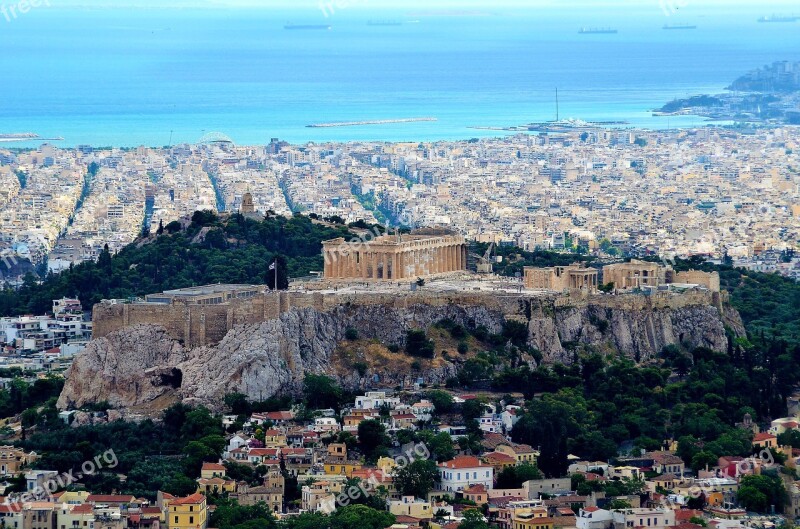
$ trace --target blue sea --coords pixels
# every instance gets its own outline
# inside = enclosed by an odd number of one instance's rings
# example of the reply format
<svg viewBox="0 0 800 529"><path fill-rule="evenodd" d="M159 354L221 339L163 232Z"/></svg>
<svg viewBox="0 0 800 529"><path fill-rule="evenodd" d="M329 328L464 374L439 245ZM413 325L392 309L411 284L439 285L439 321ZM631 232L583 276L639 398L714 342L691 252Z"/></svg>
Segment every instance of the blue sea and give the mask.
<svg viewBox="0 0 800 529"><path fill-rule="evenodd" d="M632 126L654 128L703 125L698 117L654 118L649 111L678 96L721 92L735 78L751 69L779 60L800 60L800 24L762 24L755 19L771 13L770 7L692 10L691 2L680 14L665 15L657 1L644 1L635 9L568 9L568 2L553 2L561 7L493 10L489 1L482 13L428 12L363 8L341 9L325 16L319 8L296 10L257 8L221 9L60 8L57 0L50 0L51 7L39 7L9 20L0 16L0 133L34 132L44 137L64 137L60 145L130 146L193 142L212 131L225 133L238 144L262 144L274 137L292 142L365 140L420 141L503 135L470 127L502 127L556 118L555 92L558 88L561 118L628 121ZM410 118L435 117L439 121L322 129L306 128L310 123ZM584 26L617 28L616 35L581 35L577 31ZM285 23L332 25L330 30L285 30ZM665 31L661 26L678 22L696 24L697 30ZM368 25L374 19L403 21L399 26Z"/></svg>

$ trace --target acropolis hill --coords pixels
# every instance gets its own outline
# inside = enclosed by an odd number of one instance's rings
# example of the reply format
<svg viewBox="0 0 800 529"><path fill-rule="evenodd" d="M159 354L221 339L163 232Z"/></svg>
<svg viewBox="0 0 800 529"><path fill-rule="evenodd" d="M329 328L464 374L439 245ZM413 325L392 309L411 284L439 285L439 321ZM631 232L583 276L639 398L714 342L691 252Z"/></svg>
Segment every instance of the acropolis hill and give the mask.
<svg viewBox="0 0 800 529"><path fill-rule="evenodd" d="M214 285L153 296L159 303L101 303L94 308L94 339L74 362L58 404L60 408L79 407L92 402L108 401L113 407L146 414L178 400L197 401L216 408L226 393L241 392L254 399L298 391L306 372L328 373L350 388L374 379L382 386L395 386L421 376L427 384L438 384L454 374L461 359L454 350L443 356L438 342L436 358L422 361L422 369L412 370L402 352L393 356L385 348L390 345L403 346L409 329L428 329L441 320L451 320L471 330L483 325L489 333L501 333L506 320L522 322L528 330L527 343L542 352L542 362L572 362L574 344L590 345L602 351L617 352L639 361L651 358L671 343L724 351L728 343L724 325L742 333L738 314L725 306L726 294L703 289L616 295L574 291L567 293L524 290L519 282L461 272L431 280L414 292L408 284L325 282L307 284L287 292L272 293L260 287ZM360 340L354 345L345 339L348 329L358 330ZM367 370L359 374L352 364L357 359L366 363ZM526 355L524 360L533 366L537 361ZM200 296L193 304L185 295Z"/></svg>

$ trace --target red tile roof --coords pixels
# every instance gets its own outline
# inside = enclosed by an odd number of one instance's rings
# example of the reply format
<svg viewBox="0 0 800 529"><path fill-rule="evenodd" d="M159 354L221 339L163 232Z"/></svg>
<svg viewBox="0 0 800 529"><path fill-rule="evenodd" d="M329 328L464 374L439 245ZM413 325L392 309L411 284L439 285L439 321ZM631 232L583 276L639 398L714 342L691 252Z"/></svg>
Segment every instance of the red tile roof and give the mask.
<svg viewBox="0 0 800 529"><path fill-rule="evenodd" d="M487 466L476 457L472 456L457 456L456 458L439 464L440 467L451 469L474 468Z"/></svg>
<svg viewBox="0 0 800 529"><path fill-rule="evenodd" d="M205 500L205 496L199 493L195 493L186 497L177 499L171 502L171 505L176 505L197 504L201 503Z"/></svg>

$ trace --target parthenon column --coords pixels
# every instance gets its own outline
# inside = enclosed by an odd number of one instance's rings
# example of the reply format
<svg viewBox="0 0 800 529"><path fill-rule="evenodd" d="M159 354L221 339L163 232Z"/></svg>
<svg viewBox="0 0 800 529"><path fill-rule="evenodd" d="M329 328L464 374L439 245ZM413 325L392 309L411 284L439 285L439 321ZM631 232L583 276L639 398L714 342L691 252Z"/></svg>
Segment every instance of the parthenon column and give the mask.
<svg viewBox="0 0 800 529"><path fill-rule="evenodd" d="M362 279L368 279L367 253L362 251L359 255L360 275Z"/></svg>
<svg viewBox="0 0 800 529"><path fill-rule="evenodd" d="M401 279L405 277L404 262L404 252L397 252L397 267L398 265L397 279Z"/></svg>
<svg viewBox="0 0 800 529"><path fill-rule="evenodd" d="M400 278L399 265L399 253L396 251L391 254L392 260L392 280L396 280Z"/></svg>

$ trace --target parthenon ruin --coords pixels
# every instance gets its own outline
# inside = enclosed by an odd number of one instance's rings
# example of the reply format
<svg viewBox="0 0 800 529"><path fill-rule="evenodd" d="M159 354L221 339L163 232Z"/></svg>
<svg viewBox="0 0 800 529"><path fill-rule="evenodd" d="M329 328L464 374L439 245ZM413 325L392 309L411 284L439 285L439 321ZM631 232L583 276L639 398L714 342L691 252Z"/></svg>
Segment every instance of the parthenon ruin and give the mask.
<svg viewBox="0 0 800 529"><path fill-rule="evenodd" d="M448 231L420 230L411 234L383 235L368 241L357 240L351 241L340 238L323 242L323 254L325 263L324 274L325 279L370 280L394 280L411 279L465 270L467 261L467 247L463 237Z"/></svg>

